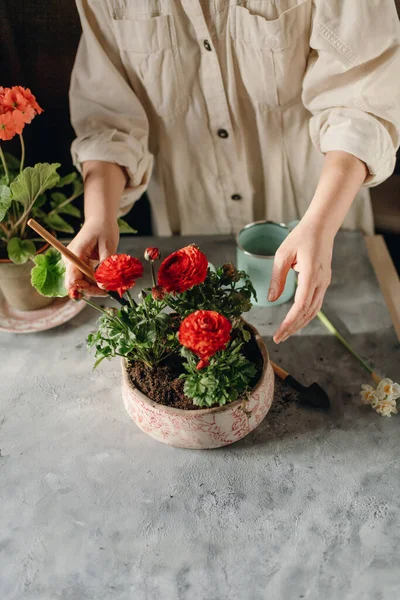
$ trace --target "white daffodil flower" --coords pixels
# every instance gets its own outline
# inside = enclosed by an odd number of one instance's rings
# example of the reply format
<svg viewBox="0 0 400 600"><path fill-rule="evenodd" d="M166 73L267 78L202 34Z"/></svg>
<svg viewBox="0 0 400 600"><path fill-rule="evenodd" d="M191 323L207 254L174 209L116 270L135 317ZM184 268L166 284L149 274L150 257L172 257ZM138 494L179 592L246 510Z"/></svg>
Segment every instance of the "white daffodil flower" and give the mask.
<svg viewBox="0 0 400 600"><path fill-rule="evenodd" d="M366 384L363 384L360 392L361 402L366 405L372 405L373 403L374 402L378 400L376 393L376 389L370 385Z"/></svg>
<svg viewBox="0 0 400 600"><path fill-rule="evenodd" d="M371 405L376 411L379 414L383 416L391 417L392 414L397 414L398 412L396 402L396 400L389 398L378 400Z"/></svg>
<svg viewBox="0 0 400 600"><path fill-rule="evenodd" d="M376 391L376 395L379 400L386 400L384 399L397 400L400 396L400 384L393 382L390 378L385 378L380 381L377 387Z"/></svg>

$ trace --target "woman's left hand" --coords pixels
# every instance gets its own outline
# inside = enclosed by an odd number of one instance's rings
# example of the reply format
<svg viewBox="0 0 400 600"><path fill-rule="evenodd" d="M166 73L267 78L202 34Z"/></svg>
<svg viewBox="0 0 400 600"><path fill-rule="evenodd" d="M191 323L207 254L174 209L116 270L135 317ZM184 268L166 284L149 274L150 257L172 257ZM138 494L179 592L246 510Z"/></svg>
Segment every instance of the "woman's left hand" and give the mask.
<svg viewBox="0 0 400 600"><path fill-rule="evenodd" d="M334 234L322 227L319 221L303 219L288 236L276 252L268 297L268 301L274 301L278 299L283 291L290 267L298 272L298 284L293 305L286 317L276 332L273 339L277 343L283 342L290 336L307 325L317 314L321 308L325 293L331 281L331 268Z"/></svg>

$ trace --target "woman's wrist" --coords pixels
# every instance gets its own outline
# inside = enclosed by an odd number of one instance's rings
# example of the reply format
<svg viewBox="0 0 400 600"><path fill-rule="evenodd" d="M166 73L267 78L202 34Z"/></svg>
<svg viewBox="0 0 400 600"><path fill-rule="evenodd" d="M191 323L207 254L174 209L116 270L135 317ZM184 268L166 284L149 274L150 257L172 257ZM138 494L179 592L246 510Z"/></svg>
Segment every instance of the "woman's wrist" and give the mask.
<svg viewBox="0 0 400 600"><path fill-rule="evenodd" d="M85 221L102 226L117 222L121 197L126 185L126 174L124 169L117 164L98 161L88 161L83 164L84 186L84 203Z"/></svg>
<svg viewBox="0 0 400 600"><path fill-rule="evenodd" d="M307 227L333 239L340 228L353 201L366 178L368 170L365 164L354 156L342 151L333 151L327 153L321 177L312 201L302 220Z"/></svg>

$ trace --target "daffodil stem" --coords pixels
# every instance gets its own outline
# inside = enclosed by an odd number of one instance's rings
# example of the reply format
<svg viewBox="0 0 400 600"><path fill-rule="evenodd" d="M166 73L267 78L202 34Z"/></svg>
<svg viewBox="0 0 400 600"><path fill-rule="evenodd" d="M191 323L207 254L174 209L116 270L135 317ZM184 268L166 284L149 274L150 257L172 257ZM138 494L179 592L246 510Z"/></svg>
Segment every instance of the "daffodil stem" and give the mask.
<svg viewBox="0 0 400 600"><path fill-rule="evenodd" d="M358 361L371 376L374 372L373 370L361 357L350 345L345 339L338 331L322 311L320 311L317 315L319 319L325 326L344 346Z"/></svg>

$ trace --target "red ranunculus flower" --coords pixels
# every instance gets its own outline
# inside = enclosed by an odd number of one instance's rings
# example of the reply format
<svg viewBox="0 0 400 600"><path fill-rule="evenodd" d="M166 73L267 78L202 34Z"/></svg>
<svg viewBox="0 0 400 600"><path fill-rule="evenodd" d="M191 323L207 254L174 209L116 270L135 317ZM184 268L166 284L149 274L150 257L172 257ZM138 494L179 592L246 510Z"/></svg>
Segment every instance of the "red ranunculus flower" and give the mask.
<svg viewBox="0 0 400 600"><path fill-rule="evenodd" d="M198 310L184 319L181 324L178 335L179 342L190 350L201 359L197 367L199 370L209 365L209 359L217 352L224 349L229 342L232 325L228 319L216 311Z"/></svg>
<svg viewBox="0 0 400 600"><path fill-rule="evenodd" d="M143 273L143 266L138 259L126 254L114 254L105 259L98 267L95 273L96 281L104 286L107 291L117 291L122 298L124 293L135 285L136 279L142 277Z"/></svg>
<svg viewBox="0 0 400 600"><path fill-rule="evenodd" d="M145 249L144 258L148 261L154 262L160 259L161 255L161 253L159 249L154 247L150 247Z"/></svg>
<svg viewBox="0 0 400 600"><path fill-rule="evenodd" d="M196 245L192 244L173 253L164 260L160 267L158 275L158 283L166 288L167 292L182 293L205 280L208 268L208 262L206 256L200 251Z"/></svg>

